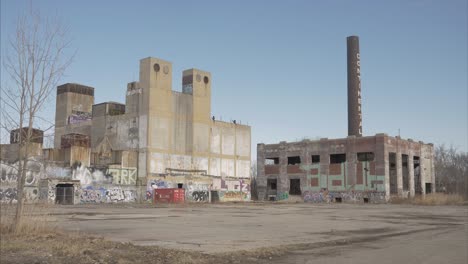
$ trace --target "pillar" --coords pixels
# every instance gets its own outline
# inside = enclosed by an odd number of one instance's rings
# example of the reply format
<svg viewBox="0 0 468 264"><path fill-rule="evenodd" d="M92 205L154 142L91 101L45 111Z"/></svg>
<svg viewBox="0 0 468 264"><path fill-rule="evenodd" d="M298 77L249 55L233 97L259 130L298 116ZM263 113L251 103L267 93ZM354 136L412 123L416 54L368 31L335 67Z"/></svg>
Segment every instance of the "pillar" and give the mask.
<svg viewBox="0 0 468 264"><path fill-rule="evenodd" d="M413 198L415 195L415 190L414 171L414 163L413 154L411 151L408 155L408 166L409 182L409 186L410 198Z"/></svg>
<svg viewBox="0 0 468 264"><path fill-rule="evenodd" d="M403 195L403 177L402 170L402 155L400 150L398 148L396 155L396 165L397 183L397 189L398 197L402 197Z"/></svg>

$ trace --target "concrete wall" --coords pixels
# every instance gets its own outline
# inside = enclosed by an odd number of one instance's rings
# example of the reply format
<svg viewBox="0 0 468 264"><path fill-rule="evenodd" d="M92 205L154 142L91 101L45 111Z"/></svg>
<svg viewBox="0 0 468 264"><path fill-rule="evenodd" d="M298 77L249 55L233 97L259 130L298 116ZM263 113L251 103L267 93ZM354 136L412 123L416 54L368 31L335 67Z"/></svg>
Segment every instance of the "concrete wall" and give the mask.
<svg viewBox="0 0 468 264"><path fill-rule="evenodd" d="M207 175L179 174L181 175L173 175L162 177L152 177L148 179L147 188L147 199L152 199L155 189L174 188L178 188L179 184L185 191L185 200L188 202L206 202L217 201L221 202L240 201L250 201L250 179L236 179L234 178L224 179L220 177L215 177Z"/></svg>
<svg viewBox="0 0 468 264"><path fill-rule="evenodd" d="M60 140L62 135L72 133L77 133L87 135L91 135L91 127L92 107L94 103L94 91L92 95L79 93L77 92L65 92L63 93L58 93L56 99L55 126L54 148L60 148ZM87 90L94 89L94 88L76 84L66 84L58 87L68 86L71 88L78 88L82 86Z"/></svg>

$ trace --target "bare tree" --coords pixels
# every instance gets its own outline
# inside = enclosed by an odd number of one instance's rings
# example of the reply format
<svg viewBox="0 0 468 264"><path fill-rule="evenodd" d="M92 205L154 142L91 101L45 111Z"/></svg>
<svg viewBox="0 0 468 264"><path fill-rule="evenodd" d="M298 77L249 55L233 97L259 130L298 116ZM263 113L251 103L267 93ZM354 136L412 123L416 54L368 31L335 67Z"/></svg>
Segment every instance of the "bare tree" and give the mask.
<svg viewBox="0 0 468 264"><path fill-rule="evenodd" d="M10 37L6 55L2 64L9 78L10 85L2 84L1 102L2 106L2 128L9 132L16 128L20 128L18 136L19 150L18 165L17 200L14 229L17 230L21 222L24 202L24 189L27 166L30 159L31 144L34 140L33 129L37 123L44 119L39 116L47 100L63 75L65 70L70 64L73 56L65 55L70 43L66 36L67 31L58 20L43 19L37 10L31 9L18 17L14 34Z"/></svg>
<svg viewBox="0 0 468 264"><path fill-rule="evenodd" d="M436 186L436 190L452 194L458 194L464 196L464 200L468 200L468 153L459 151L452 146L448 147L444 145L440 145L435 148L435 160Z"/></svg>
<svg viewBox="0 0 468 264"><path fill-rule="evenodd" d="M251 172L251 196L253 200L258 200L257 189L257 162L255 159L253 162L252 160L250 172Z"/></svg>

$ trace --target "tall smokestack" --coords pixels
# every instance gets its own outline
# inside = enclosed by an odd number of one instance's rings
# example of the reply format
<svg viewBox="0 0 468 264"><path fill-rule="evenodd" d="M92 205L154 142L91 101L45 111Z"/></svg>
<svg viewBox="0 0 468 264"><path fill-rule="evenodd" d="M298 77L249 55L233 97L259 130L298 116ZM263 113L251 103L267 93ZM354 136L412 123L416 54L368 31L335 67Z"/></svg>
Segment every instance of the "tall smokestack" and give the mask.
<svg viewBox="0 0 468 264"><path fill-rule="evenodd" d="M362 124L361 101L361 86L360 65L359 38L356 36L348 36L347 39L347 65L348 87L348 136L362 137Z"/></svg>

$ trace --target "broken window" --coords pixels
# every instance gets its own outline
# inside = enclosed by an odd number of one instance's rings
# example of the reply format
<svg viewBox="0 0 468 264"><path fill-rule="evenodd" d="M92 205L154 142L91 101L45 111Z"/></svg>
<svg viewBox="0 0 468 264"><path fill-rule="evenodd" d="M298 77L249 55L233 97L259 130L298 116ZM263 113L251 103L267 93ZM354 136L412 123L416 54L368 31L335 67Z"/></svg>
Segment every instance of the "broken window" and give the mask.
<svg viewBox="0 0 468 264"><path fill-rule="evenodd" d="M330 164L337 164L346 162L346 154L331 154L330 157Z"/></svg>
<svg viewBox="0 0 468 264"><path fill-rule="evenodd" d="M301 162L300 156L290 156L292 157L288 157L288 165L293 165L300 164Z"/></svg>
<svg viewBox="0 0 468 264"><path fill-rule="evenodd" d="M357 152L357 157L358 161L364 162L367 161L373 161L374 159L374 153L372 152L359 152L358 154Z"/></svg>
<svg viewBox="0 0 468 264"><path fill-rule="evenodd" d="M312 155L312 161L313 165L315 163L320 163L320 155Z"/></svg>
<svg viewBox="0 0 468 264"><path fill-rule="evenodd" d="M276 191L277 189L277 179L267 179L267 190L269 191L271 190Z"/></svg>
<svg viewBox="0 0 468 264"><path fill-rule="evenodd" d="M292 195L301 195L300 180L301 179L290 179L290 187L289 194Z"/></svg>
<svg viewBox="0 0 468 264"><path fill-rule="evenodd" d="M265 165L278 165L279 163L279 157L274 157L272 158L266 158L265 161Z"/></svg>

